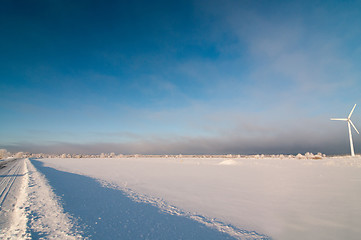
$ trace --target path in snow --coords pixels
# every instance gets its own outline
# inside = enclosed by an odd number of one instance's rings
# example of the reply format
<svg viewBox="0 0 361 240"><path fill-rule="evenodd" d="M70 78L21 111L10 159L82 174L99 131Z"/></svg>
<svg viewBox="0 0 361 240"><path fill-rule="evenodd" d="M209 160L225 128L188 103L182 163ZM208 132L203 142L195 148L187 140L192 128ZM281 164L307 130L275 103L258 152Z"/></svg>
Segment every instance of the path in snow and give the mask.
<svg viewBox="0 0 361 240"><path fill-rule="evenodd" d="M236 239L227 234L208 227L203 224L191 219L185 217L162 212L159 208L147 203L135 201L129 197L122 191L105 187L94 179L80 175L59 171L52 168L42 166L43 163L36 161L32 161L35 167L45 175L57 195L61 196L64 209L78 219L79 223L83 225L84 234L91 239L122 239L126 240L141 239L207 239ZM248 237L243 239L267 239L253 233L248 233Z"/></svg>
<svg viewBox="0 0 361 240"><path fill-rule="evenodd" d="M35 169L28 159L20 159L7 162L1 165L0 175L1 179L0 187L1 191L0 232L0 239L83 239L83 238L73 224L73 219L69 215L65 213L58 201L58 197L54 194L46 179Z"/></svg>
<svg viewBox="0 0 361 240"><path fill-rule="evenodd" d="M23 160L11 159L12 160L7 160L0 163L0 178L1 176L0 185L0 207L3 211L7 204L8 200L13 197L12 195L13 191L10 190L15 189L20 177L24 176L23 167Z"/></svg>
<svg viewBox="0 0 361 240"><path fill-rule="evenodd" d="M19 213L16 210L15 204L21 199L18 198L22 195L21 190L23 185L23 181L25 173L24 159L10 159L1 162L0 165L0 230L9 229L13 223L19 220L15 216ZM19 235L24 235L25 233L23 232Z"/></svg>

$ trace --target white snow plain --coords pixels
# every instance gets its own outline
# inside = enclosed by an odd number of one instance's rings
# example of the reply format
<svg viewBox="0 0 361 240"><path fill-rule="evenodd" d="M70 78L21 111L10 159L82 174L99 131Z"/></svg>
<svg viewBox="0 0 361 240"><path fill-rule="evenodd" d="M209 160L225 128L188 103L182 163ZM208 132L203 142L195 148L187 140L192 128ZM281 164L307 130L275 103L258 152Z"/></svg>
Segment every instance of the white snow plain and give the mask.
<svg viewBox="0 0 361 240"><path fill-rule="evenodd" d="M152 202L170 212L173 207L187 213L189 217L204 216L208 223L217 227L218 222L232 225L238 228L256 232L269 236L274 239L356 239L360 239L361 233L361 158L333 157L319 160L295 159L261 159L239 158L230 159L220 158L138 158L76 159L62 158L40 159L46 166L60 170L92 177L101 181L106 186L110 186L124 190L137 199ZM223 232L227 227L223 225Z"/></svg>

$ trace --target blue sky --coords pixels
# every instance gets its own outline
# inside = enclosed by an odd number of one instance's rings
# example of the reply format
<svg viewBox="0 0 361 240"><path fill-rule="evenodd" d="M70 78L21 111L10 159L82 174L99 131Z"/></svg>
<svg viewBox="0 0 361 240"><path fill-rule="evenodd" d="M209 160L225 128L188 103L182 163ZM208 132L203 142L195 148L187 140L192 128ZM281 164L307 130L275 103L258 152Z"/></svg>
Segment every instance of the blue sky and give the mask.
<svg viewBox="0 0 361 240"><path fill-rule="evenodd" d="M0 79L0 147L14 151L92 153L108 152L127 153L221 154L226 153L294 153L307 151L344 154L349 152L346 123L328 121L330 117L345 117L356 102L360 105L354 112L353 121L361 129L361 77L359 66L361 62L361 1L105 1L3 1L0 11ZM361 138L354 135L356 153L361 153Z"/></svg>

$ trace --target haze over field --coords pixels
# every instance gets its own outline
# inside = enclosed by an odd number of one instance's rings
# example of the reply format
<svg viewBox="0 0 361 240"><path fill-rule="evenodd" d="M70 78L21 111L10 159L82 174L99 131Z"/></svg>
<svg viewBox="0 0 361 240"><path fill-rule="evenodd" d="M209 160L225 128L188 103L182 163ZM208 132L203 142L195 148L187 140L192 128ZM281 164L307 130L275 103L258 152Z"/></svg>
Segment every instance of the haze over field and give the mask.
<svg viewBox="0 0 361 240"><path fill-rule="evenodd" d="M0 28L2 35L0 39L0 147L13 152L21 151L53 153L91 153L112 152L128 154L232 154L320 152L328 154L349 154L347 126L329 121L330 117L345 117L355 103L360 103L361 24L360 1L220 1L216 0L154 1L39 1L4 0L0 9ZM356 126L361 126L361 111L357 107L352 118ZM356 154L361 152L361 136L354 136Z"/></svg>

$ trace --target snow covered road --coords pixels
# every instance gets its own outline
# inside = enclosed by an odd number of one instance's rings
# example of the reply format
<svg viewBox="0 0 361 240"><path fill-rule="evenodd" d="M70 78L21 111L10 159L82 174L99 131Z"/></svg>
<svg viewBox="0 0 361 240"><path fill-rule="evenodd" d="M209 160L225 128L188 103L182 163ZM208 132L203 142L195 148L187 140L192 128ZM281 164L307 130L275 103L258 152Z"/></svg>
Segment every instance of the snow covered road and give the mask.
<svg viewBox="0 0 361 240"><path fill-rule="evenodd" d="M0 208L3 209L7 207L7 203L9 202L9 199L15 197L12 193L13 193L12 189L16 189L17 187L17 182L19 181L19 177L21 177L24 175L23 162L25 160L11 159L10 160L6 160L0 163L0 174L1 178L0 183Z"/></svg>
<svg viewBox="0 0 361 240"><path fill-rule="evenodd" d="M1 189L0 233L0 239L83 239L75 227L71 216L65 213L61 205L58 201L58 197L54 194L46 179L37 171L28 159L16 159L1 163L0 175L1 181L0 185Z"/></svg>
<svg viewBox="0 0 361 240"><path fill-rule="evenodd" d="M6 229L9 234L8 236L14 235L15 236L20 237L25 235L26 221L21 221L25 219L21 217L22 213L19 211L19 207L22 203L24 201L23 197L24 181L26 170L25 163L25 159L8 159L1 162L0 166L0 229L2 230L0 236L2 239L6 239L4 230Z"/></svg>

